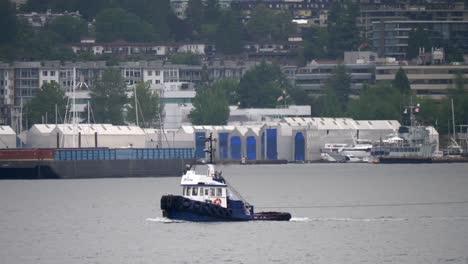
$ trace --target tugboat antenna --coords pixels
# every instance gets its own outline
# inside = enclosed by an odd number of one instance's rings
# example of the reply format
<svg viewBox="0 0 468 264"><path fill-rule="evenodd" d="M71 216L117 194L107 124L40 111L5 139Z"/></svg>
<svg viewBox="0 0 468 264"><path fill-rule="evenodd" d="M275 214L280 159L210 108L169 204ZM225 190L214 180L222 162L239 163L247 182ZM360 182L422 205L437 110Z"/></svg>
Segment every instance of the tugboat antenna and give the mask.
<svg viewBox="0 0 468 264"><path fill-rule="evenodd" d="M209 162L210 164L214 164L214 154L213 141L216 141L216 139L213 139L213 136L211 131L210 134L205 140L206 141L210 142L209 143L208 149L204 150L209 154Z"/></svg>

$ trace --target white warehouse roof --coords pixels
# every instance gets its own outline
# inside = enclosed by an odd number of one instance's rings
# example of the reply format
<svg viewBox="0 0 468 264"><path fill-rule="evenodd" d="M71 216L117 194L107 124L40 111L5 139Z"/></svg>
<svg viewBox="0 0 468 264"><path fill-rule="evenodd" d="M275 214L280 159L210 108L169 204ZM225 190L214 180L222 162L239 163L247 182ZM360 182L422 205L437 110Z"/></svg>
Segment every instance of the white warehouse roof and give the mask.
<svg viewBox="0 0 468 264"><path fill-rule="evenodd" d="M0 135L16 135L15 131L9 126L0 126Z"/></svg>

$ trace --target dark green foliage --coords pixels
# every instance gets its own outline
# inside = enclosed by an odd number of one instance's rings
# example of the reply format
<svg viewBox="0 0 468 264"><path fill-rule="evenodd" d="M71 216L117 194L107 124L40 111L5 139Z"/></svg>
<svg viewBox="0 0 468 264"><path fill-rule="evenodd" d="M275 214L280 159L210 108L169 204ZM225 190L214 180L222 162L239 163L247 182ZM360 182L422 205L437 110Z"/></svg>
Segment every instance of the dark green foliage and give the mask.
<svg viewBox="0 0 468 264"><path fill-rule="evenodd" d="M153 94L150 90L150 84L141 82L136 85L135 90L136 88L138 110L139 120L139 126L148 128L151 127L159 127L159 97L157 94ZM129 105L127 109L127 121L131 122L136 124L135 105L135 95L133 94L129 101Z"/></svg>
<svg viewBox="0 0 468 264"><path fill-rule="evenodd" d="M125 81L121 75L119 70L112 69L105 70L101 79L97 81L95 86L91 88L90 98L91 96L91 106L97 123L108 123L116 125L120 125L124 124L123 115L124 106L127 102L126 89Z"/></svg>
<svg viewBox="0 0 468 264"><path fill-rule="evenodd" d="M170 14L167 20L168 25L171 36L175 41L183 41L187 40L191 38L192 32L192 27L188 21L186 20L179 19L176 15L172 14Z"/></svg>
<svg viewBox="0 0 468 264"><path fill-rule="evenodd" d="M146 22L151 24L155 34L159 36L160 39L166 39L169 35L169 30L167 22L170 14L172 13L170 7L170 0L119 0L116 2L119 2L121 7L132 13L136 15Z"/></svg>
<svg viewBox="0 0 468 264"><path fill-rule="evenodd" d="M27 123L31 125L43 123L43 121L46 123L55 123L55 105L57 105L57 112L62 114L66 112L67 99L64 92L57 83L53 82L44 84L40 89L37 95L28 102L25 107L25 110L27 118Z"/></svg>
<svg viewBox="0 0 468 264"><path fill-rule="evenodd" d="M248 71L240 80L238 92L240 104L240 108L274 108L278 104L277 100L282 94L284 90L288 91L291 87L278 65L267 64L264 60L261 64Z"/></svg>
<svg viewBox="0 0 468 264"><path fill-rule="evenodd" d="M403 94L410 94L411 92L411 88L410 83L406 74L404 70L400 67L395 76L395 78L392 83L393 87L397 88L400 93Z"/></svg>
<svg viewBox="0 0 468 264"><path fill-rule="evenodd" d="M61 41L65 43L74 42L79 42L81 37L88 33L87 22L82 19L69 16L64 16L54 19L47 27L47 29L55 33L60 37Z"/></svg>
<svg viewBox="0 0 468 264"><path fill-rule="evenodd" d="M383 83L374 86L366 85L363 86L360 92L360 96L358 99L354 99L349 102L348 113L352 118L364 120L381 120L385 119L394 120L400 120L402 112L400 108L400 102L401 96L398 90L394 89L387 83Z"/></svg>
<svg viewBox="0 0 468 264"><path fill-rule="evenodd" d="M250 19L247 25L247 30L251 39L257 41L266 41L271 40L282 41L286 40L290 34L295 33L296 29L295 24L293 24L291 14L284 11L274 11L268 8L264 5L260 3L253 11Z"/></svg>
<svg viewBox="0 0 468 264"><path fill-rule="evenodd" d="M186 11L186 16L193 29L197 32L200 32L202 23L203 23L204 17L204 6L201 0L188 0L188 5Z"/></svg>
<svg viewBox="0 0 468 264"><path fill-rule="evenodd" d="M320 116L327 117L338 117L343 115L343 111L338 97L336 91L330 86L325 86L324 95L319 98L321 98L320 102L320 106L321 112Z"/></svg>
<svg viewBox="0 0 468 264"><path fill-rule="evenodd" d="M332 58L336 58L343 57L344 51L356 50L360 43L360 35L356 23L356 19L359 14L358 6L349 0L343 1L334 1L331 8L328 18L328 31L329 35L328 40L328 55Z"/></svg>
<svg viewBox="0 0 468 264"><path fill-rule="evenodd" d="M414 30L412 30L409 34L408 43L407 54L407 59L411 59L416 58L419 54L419 50L420 48L424 48L426 52L430 52L432 45L431 40L430 42L429 32L420 27L419 27Z"/></svg>
<svg viewBox="0 0 468 264"><path fill-rule="evenodd" d="M303 33L304 45L304 58L308 61L315 59L322 59L328 57L328 48L327 50L328 42L328 32L325 28L315 27L311 27L313 28L304 29Z"/></svg>
<svg viewBox="0 0 468 264"><path fill-rule="evenodd" d="M152 25L144 21L137 16L120 8L112 8L101 11L96 18L96 32L98 41L109 42L119 40L124 40L132 42L138 42L153 41L157 38L154 33Z"/></svg>
<svg viewBox="0 0 468 264"><path fill-rule="evenodd" d="M191 111L190 116L191 122L195 125L226 125L229 117L229 107L225 92L221 87L217 85L207 86L198 89L197 93L193 101L193 105L194 109Z"/></svg>
<svg viewBox="0 0 468 264"><path fill-rule="evenodd" d="M179 53L172 55L170 59L171 63L176 64L196 65L200 65L201 63L199 55L195 54L191 52L188 52L184 53Z"/></svg>
<svg viewBox="0 0 468 264"><path fill-rule="evenodd" d="M227 78L216 81L213 85L213 86L218 87L224 91L227 99L228 99L229 105L237 105L239 101L239 96L237 91L239 86L239 80L237 79L230 78Z"/></svg>
<svg viewBox="0 0 468 264"><path fill-rule="evenodd" d="M1 30L0 39L0 46L4 44L8 44L12 43L15 39L16 35L16 13L15 6L8 0L0 0L0 26Z"/></svg>
<svg viewBox="0 0 468 264"><path fill-rule="evenodd" d="M219 3L219 1L217 0L207 0L204 13L205 15L204 20L205 18L205 23L217 23L219 18L220 18L221 14Z"/></svg>
<svg viewBox="0 0 468 264"><path fill-rule="evenodd" d="M454 111L456 114L455 119L455 123L459 125L463 124L468 125L468 81L461 72L456 73L454 87L449 90L449 95L450 99L453 99L454 105Z"/></svg>
<svg viewBox="0 0 468 264"><path fill-rule="evenodd" d="M228 54L239 54L242 50L242 23L238 13L234 11L227 11L223 13L220 19L219 26L218 26L215 39L216 43L216 48L223 53Z"/></svg>
<svg viewBox="0 0 468 264"><path fill-rule="evenodd" d="M351 76L347 72L347 68L343 65L338 65L334 71L332 75L327 81L325 85L325 89L329 89L333 90L338 100L339 106L338 106L341 112L345 112L349 100L349 96L351 92Z"/></svg>

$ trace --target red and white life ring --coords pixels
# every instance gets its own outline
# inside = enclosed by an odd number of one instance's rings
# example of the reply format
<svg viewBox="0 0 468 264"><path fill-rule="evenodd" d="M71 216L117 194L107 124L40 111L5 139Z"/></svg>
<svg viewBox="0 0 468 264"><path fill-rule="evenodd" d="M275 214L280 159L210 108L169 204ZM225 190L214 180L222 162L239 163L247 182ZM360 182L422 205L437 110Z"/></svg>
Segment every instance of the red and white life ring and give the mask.
<svg viewBox="0 0 468 264"><path fill-rule="evenodd" d="M218 198L214 200L214 204L217 205L221 205L222 202L221 199Z"/></svg>

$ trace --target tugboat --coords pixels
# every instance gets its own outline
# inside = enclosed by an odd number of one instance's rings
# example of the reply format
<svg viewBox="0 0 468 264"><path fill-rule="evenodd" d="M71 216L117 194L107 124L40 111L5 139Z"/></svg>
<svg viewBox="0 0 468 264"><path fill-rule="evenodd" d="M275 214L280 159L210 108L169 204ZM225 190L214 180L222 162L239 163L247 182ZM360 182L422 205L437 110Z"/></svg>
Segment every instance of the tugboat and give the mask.
<svg viewBox="0 0 468 264"><path fill-rule="evenodd" d="M248 203L223 177L221 171L217 171L213 161L213 154L214 153L212 132L206 140L210 144L206 151L209 155L209 162L206 166L206 174L196 174L195 166L190 168L182 177L181 181L182 191L182 195L163 195L161 198L161 208L163 212L163 216L170 219L200 222L231 221L270 220L279 221L289 221L292 214L284 212L266 212L254 213L254 206ZM234 194L239 199L234 199Z"/></svg>

